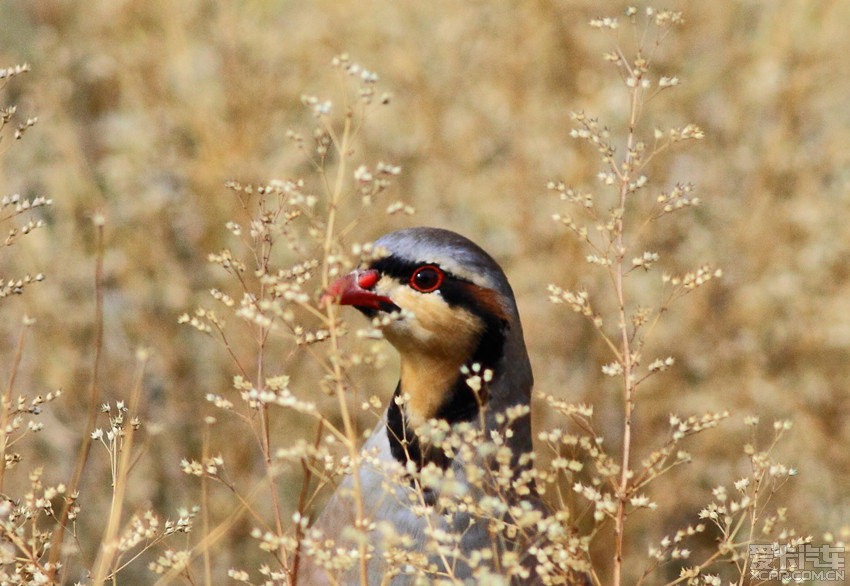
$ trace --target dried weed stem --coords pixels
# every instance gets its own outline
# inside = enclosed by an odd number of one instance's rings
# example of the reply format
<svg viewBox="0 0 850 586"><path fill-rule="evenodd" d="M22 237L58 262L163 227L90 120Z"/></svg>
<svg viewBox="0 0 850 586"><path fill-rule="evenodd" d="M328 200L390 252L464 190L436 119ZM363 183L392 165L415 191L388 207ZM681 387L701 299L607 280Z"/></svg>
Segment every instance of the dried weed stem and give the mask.
<svg viewBox="0 0 850 586"><path fill-rule="evenodd" d="M64 536L71 509L74 505L79 486L91 451L92 435L96 425L99 407L101 403L100 373L103 344L104 313L103 306L104 291L103 283L104 239L104 217L98 212L94 218L96 234L95 281L95 330L94 353L87 408L87 418L82 434L74 471L68 485L67 495L50 545L49 568L49 577L54 581L62 553Z"/></svg>
<svg viewBox="0 0 850 586"><path fill-rule="evenodd" d="M7 433L7 429L12 408L12 394L22 358L28 319L25 318L24 323L21 328L15 350L8 382L3 394L2 401L2 407L0 407L0 440L2 443L0 446L0 494L3 490L6 468L6 457L11 438L9 433Z"/></svg>
<svg viewBox="0 0 850 586"><path fill-rule="evenodd" d="M101 586L106 580L110 579L111 570L117 551L117 541L128 480L133 461L134 436L137 430L133 420L139 412L140 401L143 385L144 369L148 359L148 352L140 349L136 379L129 398L127 415L131 420L126 422L123 428L123 440L117 437L116 448L118 460L114 475L112 500L108 520L101 541L100 549L94 565L92 580L93 586Z"/></svg>
<svg viewBox="0 0 850 586"><path fill-rule="evenodd" d="M345 436L344 444L353 465L353 495L356 511L356 522L358 529L363 530L366 522L361 482L359 471L360 458L359 449L359 435L350 414L343 372L340 360L341 354L335 304L329 303L327 307L327 318L330 347L330 356L333 372L334 391L337 398ZM350 146L353 113L349 108L346 112L342 134L338 140L335 136L334 141L339 157L336 178L331 193L325 234L322 279L323 289L329 285L329 262L332 257L332 246L335 239L335 222L338 208L345 184L348 154ZM361 586L368 586L366 541L365 537L358 540L359 568Z"/></svg>

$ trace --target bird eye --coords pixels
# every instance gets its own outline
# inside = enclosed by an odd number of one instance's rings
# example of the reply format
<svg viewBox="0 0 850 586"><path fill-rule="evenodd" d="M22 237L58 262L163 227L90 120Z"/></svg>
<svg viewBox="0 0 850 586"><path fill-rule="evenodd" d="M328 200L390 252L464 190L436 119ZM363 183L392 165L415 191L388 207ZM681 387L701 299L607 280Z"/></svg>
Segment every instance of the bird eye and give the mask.
<svg viewBox="0 0 850 586"><path fill-rule="evenodd" d="M427 293L432 292L438 289L442 283L444 275L442 271L438 267L431 265L426 265L417 269L410 278L410 286L420 292Z"/></svg>

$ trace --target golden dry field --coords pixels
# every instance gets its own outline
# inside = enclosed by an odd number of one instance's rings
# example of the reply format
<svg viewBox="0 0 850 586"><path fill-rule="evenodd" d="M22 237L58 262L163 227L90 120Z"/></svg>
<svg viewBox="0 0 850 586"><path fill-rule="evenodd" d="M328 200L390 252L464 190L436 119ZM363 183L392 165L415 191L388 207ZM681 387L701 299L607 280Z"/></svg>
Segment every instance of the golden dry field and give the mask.
<svg viewBox="0 0 850 586"><path fill-rule="evenodd" d="M637 186L621 213L626 246L625 309L650 321L641 331L640 369L651 375L634 394L631 464L637 472L672 437L670 417L730 413L674 446L690 454L639 491L653 506L633 502L625 524L621 583L669 584L728 546L810 536L814 544L841 544L850 538L850 56L850 3L837 1L671 2L685 22L657 26L642 3L630 18L625 3L587 0L427 1L0 0L0 107L17 106L0 131L0 232L18 231L0 249L0 384L3 393L0 566L5 583L35 583L61 557L61 583L285 584L299 536L292 514L315 515L339 478L321 479L322 457L334 471L342 449L309 450L326 432L316 422L340 425L342 400L359 433L373 427L397 382L398 357L388 344L355 334L370 324L349 308L341 308L331 336L319 298L329 279L357 263L359 247L401 226L430 225L456 230L477 242L501 263L516 293L538 391L571 404L593 406L592 429L614 462L620 463L624 433L623 375L601 333L616 339L621 323L609 265L568 228L567 216L587 225L596 243L617 228L595 228L615 216L617 184L593 140L611 141L617 162L626 156L630 114L638 114L634 135L646 143L645 186ZM581 537L596 583L611 584L615 518L575 484L603 489L613 473L580 448L568 453L583 466L549 482L546 497ZM644 30L649 84L636 105L613 50L633 56ZM533 405L534 428L579 435L588 432L539 396ZM732 516L746 527L730 538L701 512L718 498L717 486L727 486ZM727 550L704 574L747 585L741 560ZM704 522L686 544L691 554L648 554L665 536ZM565 302L549 285L587 294L601 327ZM595 198L595 220L558 192L558 182ZM700 200L645 222L677 185L687 186L678 201ZM662 277L687 274L705 265L710 280L691 290ZM769 455L774 469L754 467L753 453L771 445L776 420L783 436ZM546 470L557 455L538 437L538 464ZM270 403L245 398L262 386L278 394ZM618 16L615 30L591 19ZM72 487L79 495L66 512Z"/></svg>

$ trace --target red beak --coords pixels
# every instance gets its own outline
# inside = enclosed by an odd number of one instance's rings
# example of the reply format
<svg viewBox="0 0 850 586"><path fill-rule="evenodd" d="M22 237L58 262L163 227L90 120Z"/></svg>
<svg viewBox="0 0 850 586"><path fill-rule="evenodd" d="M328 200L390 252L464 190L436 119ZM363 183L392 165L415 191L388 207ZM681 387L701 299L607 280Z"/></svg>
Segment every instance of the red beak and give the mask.
<svg viewBox="0 0 850 586"><path fill-rule="evenodd" d="M379 295L370 289L378 282L380 276L377 270L372 269L368 270L356 270L335 280L321 298L321 304L335 302L341 305L346 305L377 310L395 305L391 299L385 296Z"/></svg>

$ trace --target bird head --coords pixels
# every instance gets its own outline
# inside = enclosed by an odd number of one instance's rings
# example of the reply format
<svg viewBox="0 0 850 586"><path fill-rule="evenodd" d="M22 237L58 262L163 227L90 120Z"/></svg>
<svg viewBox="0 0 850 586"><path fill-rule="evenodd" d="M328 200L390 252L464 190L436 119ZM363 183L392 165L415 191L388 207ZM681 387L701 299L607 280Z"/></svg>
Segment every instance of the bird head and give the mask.
<svg viewBox="0 0 850 586"><path fill-rule="evenodd" d="M385 337L399 352L401 361L400 392L407 394L406 417L414 425L431 418L442 418L452 422L471 418L477 413L481 398L471 394L461 369L475 364L494 373L486 400L494 410L528 402L532 378L513 292L502 270L492 257L468 239L448 230L419 227L391 232L374 242L379 256L334 282L324 295L343 305L350 305L376 320Z"/></svg>

